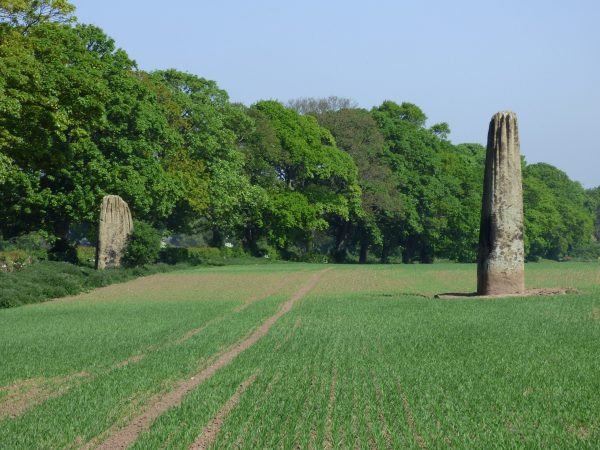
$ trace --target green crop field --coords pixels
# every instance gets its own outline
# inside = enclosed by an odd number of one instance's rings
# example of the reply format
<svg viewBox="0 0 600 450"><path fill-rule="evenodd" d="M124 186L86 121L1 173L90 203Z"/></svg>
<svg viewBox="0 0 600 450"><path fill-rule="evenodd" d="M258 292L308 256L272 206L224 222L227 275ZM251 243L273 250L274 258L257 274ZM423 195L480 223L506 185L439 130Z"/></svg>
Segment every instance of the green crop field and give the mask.
<svg viewBox="0 0 600 450"><path fill-rule="evenodd" d="M600 448L600 265L595 263L543 263L526 265L527 287L576 287L580 294L484 299L434 299L434 293L471 292L475 287L475 266L458 264L357 266L279 264L195 269L152 276L47 303L0 311L0 448L256 448Z"/></svg>

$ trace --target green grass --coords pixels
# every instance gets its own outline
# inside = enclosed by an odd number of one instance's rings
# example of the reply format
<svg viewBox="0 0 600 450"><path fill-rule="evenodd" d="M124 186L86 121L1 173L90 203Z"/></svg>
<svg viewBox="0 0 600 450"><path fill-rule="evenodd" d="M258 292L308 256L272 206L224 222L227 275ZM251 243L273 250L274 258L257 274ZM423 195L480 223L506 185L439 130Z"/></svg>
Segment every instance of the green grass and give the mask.
<svg viewBox="0 0 600 450"><path fill-rule="evenodd" d="M265 337L187 395L180 405L167 411L138 440L133 448L187 448L243 382L255 372L259 375L224 422L213 447L276 448L309 447L448 448L599 448L600 439L600 265L579 263L527 264L527 287L576 287L582 294L526 298L437 300L430 297L436 293L474 290L474 265L447 264L403 266L336 266L324 275L318 286L277 322ZM75 299L0 311L0 387L31 377L51 378L86 372L65 394L46 401L15 418L0 419L0 440L3 448L52 448L81 445L135 412L154 394L167 390L177 381L199 371L210 357L246 336L324 265L287 264L270 266L237 266L179 272L126 284L130 289L106 288ZM269 291L269 286L279 287L276 292L236 313L243 300ZM178 340L190 330L206 324L206 329L183 342ZM119 367L119 362L141 353L146 357L134 364Z"/></svg>
<svg viewBox="0 0 600 450"><path fill-rule="evenodd" d="M0 271L0 308L7 308L42 302L52 299L73 295L96 288L126 281L142 276L171 271L175 267L162 264L126 269L115 269L98 271L88 266L79 266L65 262L44 261L28 265L23 270L12 272L6 272Z"/></svg>
<svg viewBox="0 0 600 450"><path fill-rule="evenodd" d="M267 259L247 256L221 255L193 259L188 262L174 262L154 264L131 268L108 269L99 271L94 269L93 261L89 257L95 250L89 247L78 247L78 253L82 264L76 265L64 262L44 261L29 263L21 270L10 272L0 271L0 309L13 307L42 302L88 291L92 289L131 280L143 276L180 270L197 270L201 265L207 268L213 266L249 265L270 265L274 263ZM14 254L29 255L24 252L14 250ZM278 265L286 263L280 262L274 262Z"/></svg>

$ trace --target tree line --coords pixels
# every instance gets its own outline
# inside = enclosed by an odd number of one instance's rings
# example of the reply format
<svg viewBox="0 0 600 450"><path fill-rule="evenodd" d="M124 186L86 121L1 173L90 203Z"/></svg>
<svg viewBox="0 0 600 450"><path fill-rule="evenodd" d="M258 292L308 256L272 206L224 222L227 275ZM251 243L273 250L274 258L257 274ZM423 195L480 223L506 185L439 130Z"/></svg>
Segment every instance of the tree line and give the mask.
<svg viewBox="0 0 600 450"><path fill-rule="evenodd" d="M93 241L100 202L105 194L118 194L129 203L134 217L172 235L200 236L212 246L236 245L251 254L296 260L371 261L432 262L436 257L468 263L476 259L485 149L479 144L454 144L449 140L450 128L445 122L427 127L427 116L416 104L387 101L369 110L360 108L353 101L336 97L295 99L286 105L269 99L249 106L233 103L216 82L172 69L146 73L98 27L79 23L71 16L75 8L65 0L0 0L0 233L3 240L38 231L54 237L54 254L61 259L83 235ZM544 258L559 259L580 254L598 256L597 240L600 235L600 188L588 190L548 163L528 164L523 160L523 175L526 253L529 259Z"/></svg>

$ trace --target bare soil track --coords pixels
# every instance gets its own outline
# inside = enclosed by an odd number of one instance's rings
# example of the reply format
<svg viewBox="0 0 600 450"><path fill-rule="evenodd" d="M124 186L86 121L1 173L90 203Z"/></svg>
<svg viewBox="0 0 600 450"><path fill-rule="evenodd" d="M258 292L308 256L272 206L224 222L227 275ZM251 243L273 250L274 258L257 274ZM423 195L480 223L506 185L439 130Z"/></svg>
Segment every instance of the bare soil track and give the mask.
<svg viewBox="0 0 600 450"><path fill-rule="evenodd" d="M455 299L469 297L477 299L504 298L502 297L519 297L542 296L556 295L577 294L582 293L576 289L570 288L536 288L534 289L526 289L524 292L512 294L498 294L480 295L476 293L448 293L436 294L433 298L444 299Z"/></svg>
<svg viewBox="0 0 600 450"><path fill-rule="evenodd" d="M401 398L403 405L404 410L407 423L415 441L421 450L425 450L426 448L425 442L422 436L418 433L415 422L412 410L405 392L399 381L398 384L398 388Z"/></svg>
<svg viewBox="0 0 600 450"><path fill-rule="evenodd" d="M209 447L216 439L225 420L232 410L236 407L240 400L241 396L255 380L258 374L258 370L255 373L243 382L232 396L223 407L203 429L196 440L189 449L192 450L203 450Z"/></svg>
<svg viewBox="0 0 600 450"><path fill-rule="evenodd" d="M280 308L275 314L267 319L249 336L218 356L214 362L200 372L190 378L179 381L171 391L149 403L141 414L134 418L126 425L111 435L101 444L97 448L104 450L125 449L135 442L141 433L149 428L156 419L169 409L181 403L186 394L211 377L220 369L227 365L241 353L253 345L261 338L266 335L273 325L317 285L324 273L331 269L326 269L316 273L297 291Z"/></svg>
<svg viewBox="0 0 600 450"><path fill-rule="evenodd" d="M0 419L7 418L15 418L23 414L32 408L39 405L52 398L60 397L73 387L82 382L81 377L94 380L95 376L84 372L80 372L60 377L48 378L37 378L19 381L8 386L0 387ZM253 303L260 301L278 292L290 283L294 284L298 282L305 273L300 273L285 277L273 286L249 297L233 311L239 313ZM181 344L202 332L210 325L217 321L221 320L226 316L219 316L201 326L188 331L177 340L158 346L152 346L146 350L149 352L156 351L173 344ZM143 353L131 356L107 369L109 371L121 368L139 362L147 356ZM158 277L154 277L150 280L153 286Z"/></svg>
<svg viewBox="0 0 600 450"><path fill-rule="evenodd" d="M336 399L337 370L338 369L334 368L332 374L332 379L330 389L329 402L327 408L326 429L325 436L324 449L330 449L334 447L333 435L332 433L333 419L333 415Z"/></svg>
<svg viewBox="0 0 600 450"><path fill-rule="evenodd" d="M36 378L20 381L8 386L0 388L0 393L5 393L0 402L0 420L6 418L16 418L35 406L39 405L52 398L59 397L82 381L83 378L89 377L88 373L80 372L68 376L48 378Z"/></svg>

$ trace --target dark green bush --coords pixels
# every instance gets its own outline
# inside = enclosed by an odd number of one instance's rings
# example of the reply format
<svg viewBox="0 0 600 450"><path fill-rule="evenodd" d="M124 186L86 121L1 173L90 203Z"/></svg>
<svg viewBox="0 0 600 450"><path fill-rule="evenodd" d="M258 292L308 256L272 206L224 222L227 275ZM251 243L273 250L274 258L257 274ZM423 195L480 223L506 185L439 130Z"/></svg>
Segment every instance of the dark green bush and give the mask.
<svg viewBox="0 0 600 450"><path fill-rule="evenodd" d="M187 248L177 247L166 247L168 248L161 249L159 259L161 262L172 265L180 263L188 262L189 258L189 253Z"/></svg>
<svg viewBox="0 0 600 450"><path fill-rule="evenodd" d="M270 245L267 239L263 237L258 240L253 247L249 249L252 256L266 258L266 259L275 260L279 259L279 252L276 247Z"/></svg>
<svg viewBox="0 0 600 450"><path fill-rule="evenodd" d="M328 263L329 259L328 255L321 254L316 252L308 252L304 254L303 254L299 260L302 262L313 263Z"/></svg>
<svg viewBox="0 0 600 450"><path fill-rule="evenodd" d="M122 260L124 267L137 267L154 263L158 260L161 248L161 233L146 222L140 221L134 222L134 228L132 233L128 240Z"/></svg>
<svg viewBox="0 0 600 450"><path fill-rule="evenodd" d="M39 261L48 259L48 251L51 246L55 242L55 238L50 236L46 233L40 232L33 232L3 241L0 240L0 271L10 272L21 270L25 267L31 264Z"/></svg>
<svg viewBox="0 0 600 450"><path fill-rule="evenodd" d="M0 250L16 250L14 249L24 250L31 254L38 253L42 256L53 246L57 238L43 231L35 231L19 236L10 239L6 241L0 241Z"/></svg>
<svg viewBox="0 0 600 450"><path fill-rule="evenodd" d="M212 247L194 247L188 248L189 262L192 264L203 264L209 262L213 262L217 260L221 259L221 253L220 249Z"/></svg>
<svg viewBox="0 0 600 450"><path fill-rule="evenodd" d="M0 271L9 272L18 271L23 269L27 266L32 264L36 259L30 255L27 251L23 250L10 250L6 251L0 251Z"/></svg>
<svg viewBox="0 0 600 450"><path fill-rule="evenodd" d="M77 251L74 243L70 239L66 238L60 238L55 241L53 245L48 251L48 259L54 261L62 261L71 263L75 264L78 262L77 255Z"/></svg>
<svg viewBox="0 0 600 450"><path fill-rule="evenodd" d="M598 261L600 258L600 244L596 242L587 244L581 245L572 251L570 256L572 260L583 261ZM563 259L567 260L570 258L565 258Z"/></svg>
<svg viewBox="0 0 600 450"><path fill-rule="evenodd" d="M224 247L220 249L220 253L223 258L238 258L248 256L248 255L241 246L237 246L235 247Z"/></svg>
<svg viewBox="0 0 600 450"><path fill-rule="evenodd" d="M84 265L91 267L95 267L96 248L91 246L84 246L80 245L76 247L78 263Z"/></svg>

